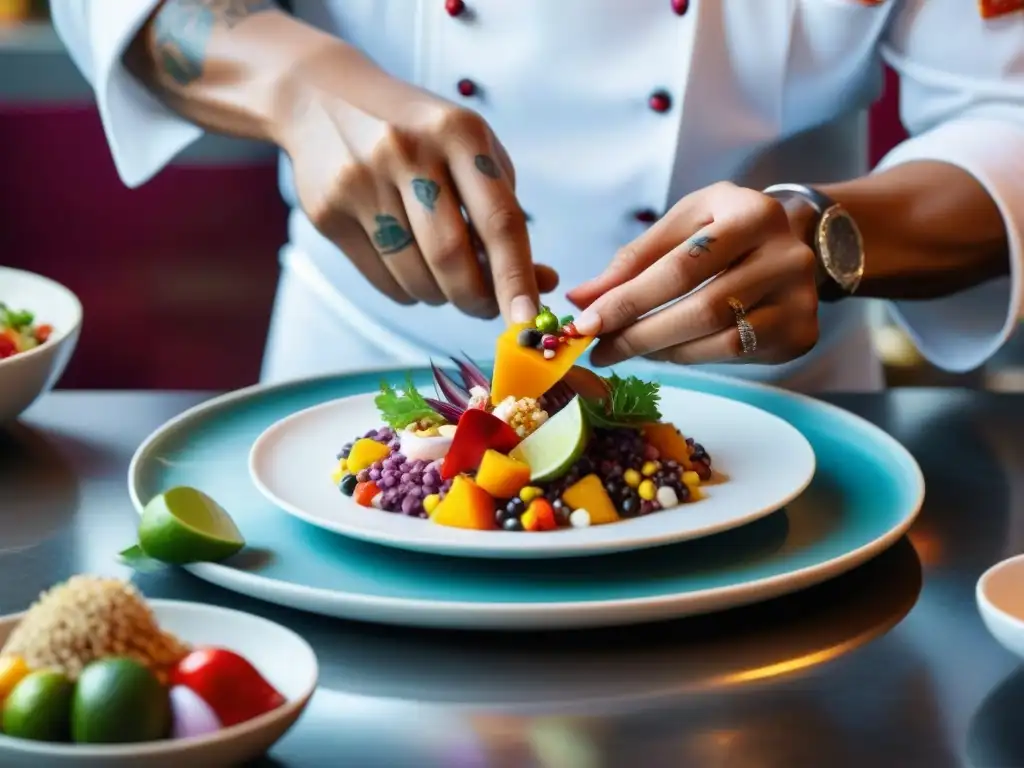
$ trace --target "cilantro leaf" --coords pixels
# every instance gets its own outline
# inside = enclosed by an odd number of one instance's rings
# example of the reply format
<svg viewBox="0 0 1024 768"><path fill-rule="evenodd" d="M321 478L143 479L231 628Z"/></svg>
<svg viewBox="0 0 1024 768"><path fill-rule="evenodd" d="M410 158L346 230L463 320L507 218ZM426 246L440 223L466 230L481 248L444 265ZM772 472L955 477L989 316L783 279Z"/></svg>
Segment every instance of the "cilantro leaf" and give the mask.
<svg viewBox="0 0 1024 768"><path fill-rule="evenodd" d="M647 382L635 376L623 378L613 374L605 380L609 389L609 396L601 399L582 399L582 405L591 425L599 428L638 427L642 424L660 421L662 417L659 409L660 393L660 385L655 382Z"/></svg>
<svg viewBox="0 0 1024 768"><path fill-rule="evenodd" d="M380 392L375 399L375 403L384 421L394 429L402 429L421 420L429 420L435 422L443 421L440 417L427 403L417 390L410 374L407 378L402 391L397 390L385 381L381 381Z"/></svg>

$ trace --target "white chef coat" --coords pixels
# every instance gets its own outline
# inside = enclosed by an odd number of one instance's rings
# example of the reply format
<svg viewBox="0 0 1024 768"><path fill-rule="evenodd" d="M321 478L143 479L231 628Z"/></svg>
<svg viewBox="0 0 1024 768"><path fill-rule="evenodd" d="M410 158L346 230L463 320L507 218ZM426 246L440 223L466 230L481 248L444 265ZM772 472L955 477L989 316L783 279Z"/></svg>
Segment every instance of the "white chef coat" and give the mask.
<svg viewBox="0 0 1024 768"><path fill-rule="evenodd" d="M533 256L559 270L566 288L600 273L618 247L641 234L648 220L691 191L725 178L757 188L776 182L823 182L852 178L867 172L864 111L880 93L883 60L900 73L902 118L912 136L883 158L881 169L914 160L941 160L965 168L989 191L1007 222L1013 275L946 299L894 304L895 315L933 364L954 372L982 365L1006 340L1020 316L1024 250L1024 12L984 21L972 0L635 0L467 0L465 13L451 15L444 0L292 0L295 15L352 43L392 74L480 111L507 148L517 169L517 195L528 214ZM287 159L281 158L282 193L293 207L263 378L280 379L403 361L411 363L459 350L486 359L500 323L469 319L450 307L399 306L381 297L336 248L318 234L295 203ZM158 0L50 0L57 31L96 92L99 110L118 172L128 186L142 185L202 132L164 106L128 75L120 55ZM864 301L853 300L821 308L821 340L811 353L785 366L726 366L728 373L810 390L874 388L881 385L880 367L867 340ZM466 78L476 86L473 96L460 95L456 84ZM565 300L551 298L557 314L573 311Z"/></svg>

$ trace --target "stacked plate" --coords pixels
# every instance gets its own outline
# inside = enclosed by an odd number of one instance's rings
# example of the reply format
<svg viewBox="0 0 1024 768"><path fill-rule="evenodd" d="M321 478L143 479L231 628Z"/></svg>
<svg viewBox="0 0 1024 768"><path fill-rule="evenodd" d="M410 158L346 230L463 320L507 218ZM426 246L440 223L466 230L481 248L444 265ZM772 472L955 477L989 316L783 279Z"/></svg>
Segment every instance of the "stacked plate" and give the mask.
<svg viewBox="0 0 1024 768"><path fill-rule="evenodd" d="M624 624L703 613L763 600L810 586L853 568L893 544L910 527L923 499L923 479L914 459L886 433L839 408L779 390L691 373L662 376L662 415L704 445L725 481L706 487L702 500L613 524L540 533L464 530L357 505L339 492L330 477L341 445L381 425L372 399L383 377L400 385L406 371L375 371L238 391L199 405L162 427L142 445L130 465L129 486L136 509L167 488L186 484L208 493L231 513L250 546L232 561L188 567L199 578L254 597L328 615L389 623L456 628L527 629ZM416 371L417 385L430 382L430 371Z"/></svg>

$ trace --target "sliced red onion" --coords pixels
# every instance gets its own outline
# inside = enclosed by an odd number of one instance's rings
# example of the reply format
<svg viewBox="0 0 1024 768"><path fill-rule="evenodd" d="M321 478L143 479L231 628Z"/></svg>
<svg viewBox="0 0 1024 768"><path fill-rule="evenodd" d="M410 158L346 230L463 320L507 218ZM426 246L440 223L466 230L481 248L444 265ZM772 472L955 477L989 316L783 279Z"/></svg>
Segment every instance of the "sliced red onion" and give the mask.
<svg viewBox="0 0 1024 768"><path fill-rule="evenodd" d="M452 404L428 397L424 399L428 406L436 412L449 423L456 424L466 409Z"/></svg>
<svg viewBox="0 0 1024 768"><path fill-rule="evenodd" d="M446 373L434 364L431 363L435 384L441 396L454 405L465 409L468 405L470 397L469 393L465 390Z"/></svg>
<svg viewBox="0 0 1024 768"><path fill-rule="evenodd" d="M169 697L172 714L172 737L176 739L198 737L219 731L223 727L217 716L209 705L197 694L186 686L179 685L171 687Z"/></svg>
<svg viewBox="0 0 1024 768"><path fill-rule="evenodd" d="M460 360L453 357L451 359L459 369L461 377L467 391L471 390L474 386L478 386L490 392L490 380L476 364L468 356L463 353L465 360Z"/></svg>

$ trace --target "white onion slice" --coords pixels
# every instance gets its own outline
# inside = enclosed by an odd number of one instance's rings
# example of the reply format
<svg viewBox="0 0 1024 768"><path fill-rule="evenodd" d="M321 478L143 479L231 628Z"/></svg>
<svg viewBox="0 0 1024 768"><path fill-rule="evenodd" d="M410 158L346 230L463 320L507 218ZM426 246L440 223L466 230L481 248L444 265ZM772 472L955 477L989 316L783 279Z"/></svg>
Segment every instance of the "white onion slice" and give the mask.
<svg viewBox="0 0 1024 768"><path fill-rule="evenodd" d="M422 460L428 462L443 458L447 453L452 443L452 437L442 435L425 437L416 435L411 432L403 431L400 438L400 451L410 461Z"/></svg>

